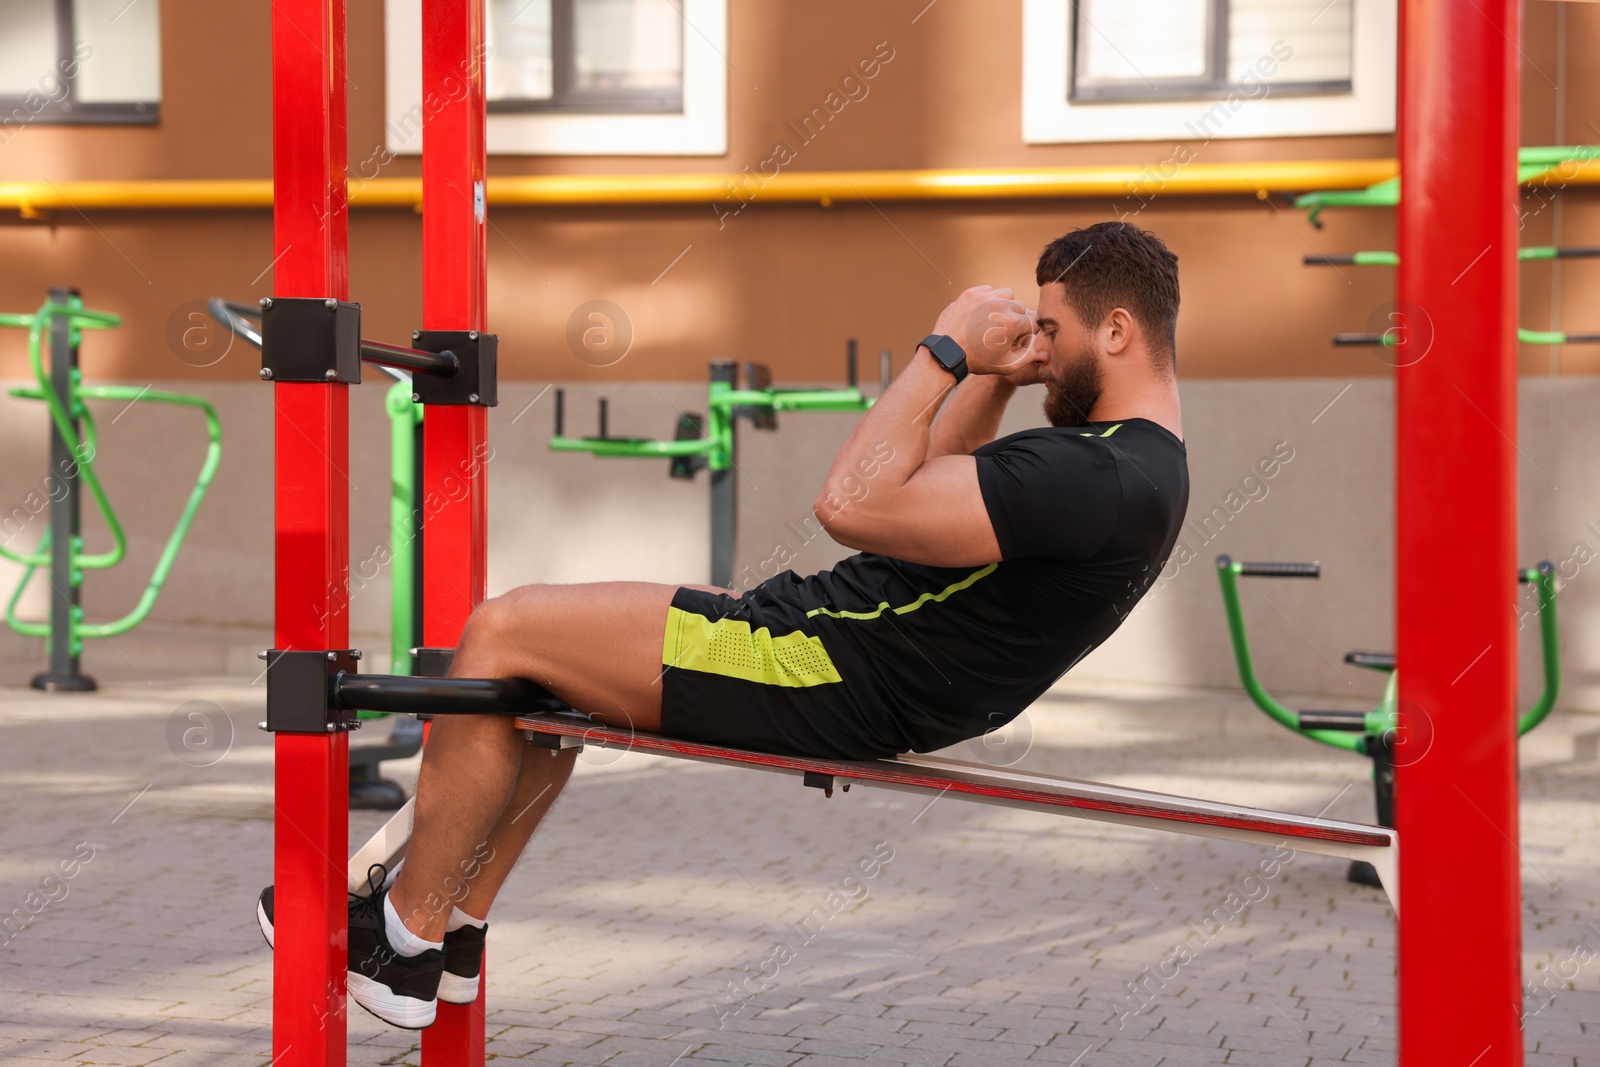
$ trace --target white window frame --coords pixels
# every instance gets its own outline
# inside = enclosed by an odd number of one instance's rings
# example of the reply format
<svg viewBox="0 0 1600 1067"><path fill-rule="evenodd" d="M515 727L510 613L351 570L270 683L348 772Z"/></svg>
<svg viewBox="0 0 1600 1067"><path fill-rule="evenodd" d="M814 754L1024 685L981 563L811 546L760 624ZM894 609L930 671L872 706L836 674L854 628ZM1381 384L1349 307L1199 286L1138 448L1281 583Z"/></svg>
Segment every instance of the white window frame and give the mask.
<svg viewBox="0 0 1600 1067"><path fill-rule="evenodd" d="M487 117L486 145L489 155L526 155L721 156L727 154L727 0L680 0L685 20L683 43L683 110L681 114L608 114L558 113L492 114ZM414 113L421 100L421 0L385 0L386 85L386 147L393 155L416 155L421 153L422 135L408 133L416 127Z"/></svg>
<svg viewBox="0 0 1600 1067"><path fill-rule="evenodd" d="M1394 132L1395 127L1397 54L1397 0L1353 0L1354 35L1350 94L1275 96L1269 90L1265 96L1152 102L1074 103L1068 100L1071 0L1023 0L1023 138L1027 144L1045 144L1309 136ZM1225 108L1226 120L1204 128L1200 120L1218 106Z"/></svg>

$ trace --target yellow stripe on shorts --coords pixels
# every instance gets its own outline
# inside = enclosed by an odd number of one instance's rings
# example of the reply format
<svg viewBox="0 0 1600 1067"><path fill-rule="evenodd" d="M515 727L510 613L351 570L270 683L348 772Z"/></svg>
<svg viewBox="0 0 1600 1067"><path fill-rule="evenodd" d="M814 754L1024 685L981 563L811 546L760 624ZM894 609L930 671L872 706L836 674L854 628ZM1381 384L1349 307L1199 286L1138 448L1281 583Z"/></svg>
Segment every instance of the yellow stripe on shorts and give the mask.
<svg viewBox="0 0 1600 1067"><path fill-rule="evenodd" d="M669 606L662 656L662 665L756 682L762 684L796 688L843 682L819 638L799 631L774 637L766 626L753 631L747 622L727 618L716 620Z"/></svg>

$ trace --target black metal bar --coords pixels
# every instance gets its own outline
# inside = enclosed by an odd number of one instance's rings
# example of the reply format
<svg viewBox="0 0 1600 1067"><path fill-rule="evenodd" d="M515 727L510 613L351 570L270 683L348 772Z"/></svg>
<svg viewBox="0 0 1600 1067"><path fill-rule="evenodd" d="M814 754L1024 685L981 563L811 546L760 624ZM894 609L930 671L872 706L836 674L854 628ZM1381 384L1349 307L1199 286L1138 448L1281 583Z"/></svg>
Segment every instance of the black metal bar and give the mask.
<svg viewBox="0 0 1600 1067"><path fill-rule="evenodd" d="M1382 346L1384 342L1384 334L1343 333L1334 336L1333 343L1337 346Z"/></svg>
<svg viewBox="0 0 1600 1067"><path fill-rule="evenodd" d="M252 318L259 319L261 313L260 309L214 297L208 304L208 309L213 318L227 327L236 335L243 338L259 349L262 344L262 336L259 326L252 322Z"/></svg>
<svg viewBox="0 0 1600 1067"><path fill-rule="evenodd" d="M608 435L608 402L607 398L601 397L598 402L598 435L601 440L607 439Z"/></svg>
<svg viewBox="0 0 1600 1067"><path fill-rule="evenodd" d="M1320 562L1301 563L1297 562L1239 562L1237 573L1242 576L1288 578L1320 578Z"/></svg>
<svg viewBox="0 0 1600 1067"><path fill-rule="evenodd" d="M1332 730L1352 732L1363 732L1366 728L1366 713L1361 711L1339 710L1303 710L1298 713L1298 723L1302 730Z"/></svg>
<svg viewBox="0 0 1600 1067"><path fill-rule="evenodd" d="M555 437L564 437L564 389L558 388L555 391Z"/></svg>
<svg viewBox="0 0 1600 1067"><path fill-rule="evenodd" d="M459 368L459 361L453 353L448 351L437 353L429 352L363 339L360 348L361 359L366 362L406 369L416 374L429 374L448 376L455 374Z"/></svg>
<svg viewBox="0 0 1600 1067"><path fill-rule="evenodd" d="M360 675L340 672L334 680L334 700L340 710L363 710L405 714L460 715L498 714L510 715L567 709L567 705L534 682L520 678L487 679L422 677L387 675Z"/></svg>
<svg viewBox="0 0 1600 1067"><path fill-rule="evenodd" d="M890 348L886 347L880 351L880 375L879 392L880 396L886 391L890 383L892 374L892 356Z"/></svg>
<svg viewBox="0 0 1600 1067"><path fill-rule="evenodd" d="M1557 247L1554 254L1557 259L1600 257L1600 247L1575 247L1563 248Z"/></svg>
<svg viewBox="0 0 1600 1067"><path fill-rule="evenodd" d="M848 338L847 343L847 383L849 387L854 388L858 386L858 342L856 338Z"/></svg>
<svg viewBox="0 0 1600 1067"><path fill-rule="evenodd" d="M1564 335L1564 344L1583 344L1600 343L1600 333L1584 333L1580 334L1568 333Z"/></svg>
<svg viewBox="0 0 1600 1067"><path fill-rule="evenodd" d="M1356 261L1354 254L1346 254L1342 255L1305 255L1303 261L1304 265L1315 266L1354 265Z"/></svg>
<svg viewBox="0 0 1600 1067"><path fill-rule="evenodd" d="M74 617L79 610L80 590L71 561L79 538L82 500L78 464L92 462L94 457L76 455L51 419L50 428L51 485L59 483L61 488L50 507L51 552L50 569L50 610L49 669L30 680L33 688L51 691L87 691L97 689L94 679L81 673L79 657L74 646ZM55 314L50 319L51 388L65 409L75 434L82 435L74 400L78 350L72 339L72 321L67 314ZM71 307L78 291L64 287L50 287L48 294L50 304L64 310Z"/></svg>

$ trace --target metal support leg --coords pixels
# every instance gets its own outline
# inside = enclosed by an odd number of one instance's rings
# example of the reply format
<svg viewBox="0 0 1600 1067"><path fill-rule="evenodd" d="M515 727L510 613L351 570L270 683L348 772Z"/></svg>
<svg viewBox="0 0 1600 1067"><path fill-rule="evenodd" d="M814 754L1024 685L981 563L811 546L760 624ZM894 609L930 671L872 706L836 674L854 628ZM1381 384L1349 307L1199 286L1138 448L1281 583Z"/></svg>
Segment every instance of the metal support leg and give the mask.
<svg viewBox="0 0 1600 1067"><path fill-rule="evenodd" d="M728 454L723 463L712 462L710 473L711 585L732 588L737 532L737 472L734 467L739 419L730 415ZM732 360L716 360L711 364L711 379L713 383L726 383L729 388L737 388L737 366Z"/></svg>
<svg viewBox="0 0 1600 1067"><path fill-rule="evenodd" d="M75 565L80 546L81 490L77 470L79 459L52 420L50 426L50 484L60 483L60 491L53 499L50 516L51 541L49 669L31 679L32 688L50 691L95 691L96 681L80 672L80 573ZM50 321L51 386L77 429L77 386L78 350L72 336L72 323L68 317L56 314ZM78 296L77 290L53 286L48 292L51 305L70 307Z"/></svg>

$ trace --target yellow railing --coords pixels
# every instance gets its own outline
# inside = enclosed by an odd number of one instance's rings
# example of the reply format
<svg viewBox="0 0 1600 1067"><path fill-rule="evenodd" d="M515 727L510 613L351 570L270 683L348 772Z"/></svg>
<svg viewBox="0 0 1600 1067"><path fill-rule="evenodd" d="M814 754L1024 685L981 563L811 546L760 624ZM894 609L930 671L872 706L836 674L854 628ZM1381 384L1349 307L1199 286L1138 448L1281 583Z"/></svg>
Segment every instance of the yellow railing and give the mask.
<svg viewBox="0 0 1600 1067"><path fill-rule="evenodd" d="M913 170L786 172L769 178L754 173L516 176L492 177L488 183L488 202L500 206L713 204L734 210L742 203L887 201L1097 197L1150 199L1155 196L1254 195L1362 188L1394 176L1398 165L1391 159L1230 163L1192 163L995 170ZM16 210L25 218L58 211L257 209L271 207L273 185L269 179L0 182L0 210ZM348 197L353 207L419 208L423 196L420 178L351 179ZM1561 176L1562 184L1600 185L1600 160L1570 166Z"/></svg>

